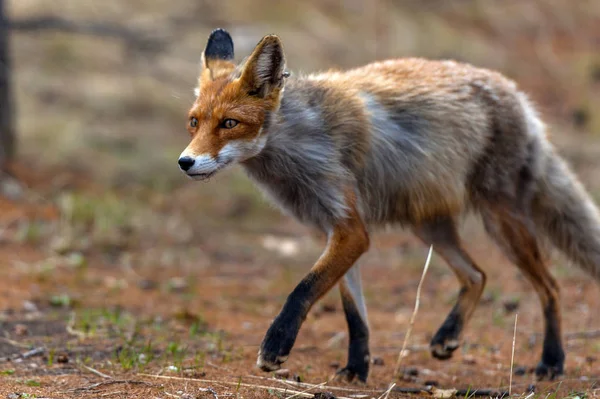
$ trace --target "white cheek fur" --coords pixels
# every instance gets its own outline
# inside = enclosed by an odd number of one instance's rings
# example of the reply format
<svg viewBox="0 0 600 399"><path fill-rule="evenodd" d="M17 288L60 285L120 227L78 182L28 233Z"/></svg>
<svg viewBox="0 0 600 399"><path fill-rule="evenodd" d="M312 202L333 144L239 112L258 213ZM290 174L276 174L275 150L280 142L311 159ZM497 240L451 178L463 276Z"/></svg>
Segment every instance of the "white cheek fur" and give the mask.
<svg viewBox="0 0 600 399"><path fill-rule="evenodd" d="M237 140L227 143L221 150L218 157L220 162L226 162L243 161L257 155L264 147L266 143L266 137L261 136L260 133L257 139L251 141L243 140Z"/></svg>

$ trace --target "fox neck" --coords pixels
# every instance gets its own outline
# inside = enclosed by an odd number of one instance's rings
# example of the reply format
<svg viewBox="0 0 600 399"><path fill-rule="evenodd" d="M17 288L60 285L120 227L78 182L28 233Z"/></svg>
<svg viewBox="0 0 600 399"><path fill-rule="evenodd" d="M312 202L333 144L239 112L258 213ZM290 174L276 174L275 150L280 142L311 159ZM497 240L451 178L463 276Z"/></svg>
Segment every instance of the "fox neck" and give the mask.
<svg viewBox="0 0 600 399"><path fill-rule="evenodd" d="M331 136L327 131L319 102L319 95L309 82L286 82L286 89L279 109L267 116L262 134L266 136L266 143L262 151L256 156L242 163L249 177L257 183L275 203L298 218L324 229L331 225L332 221L342 216L345 211L344 196L339 187L341 182L349 179L348 172L342 165L339 153Z"/></svg>
<svg viewBox="0 0 600 399"><path fill-rule="evenodd" d="M265 116L265 121L261 129L260 136L265 140L265 144L260 153L243 163L244 167L251 173L262 166L266 166L275 160L287 163L297 161L301 158L311 158L309 147L315 152L317 146L328 142L320 110L319 104L312 101L305 94L301 82L288 82L278 110L268 112ZM300 90L296 89L300 85Z"/></svg>

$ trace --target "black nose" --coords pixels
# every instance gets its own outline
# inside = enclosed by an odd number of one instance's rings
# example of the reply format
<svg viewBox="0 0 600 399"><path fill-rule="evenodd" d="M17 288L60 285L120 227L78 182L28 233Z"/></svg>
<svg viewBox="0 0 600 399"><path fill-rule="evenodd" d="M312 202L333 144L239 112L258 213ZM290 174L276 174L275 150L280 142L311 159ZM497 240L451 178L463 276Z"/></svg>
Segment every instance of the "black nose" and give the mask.
<svg viewBox="0 0 600 399"><path fill-rule="evenodd" d="M188 156L183 157L179 158L178 163L180 167L183 171L187 171L194 165L195 161L194 159Z"/></svg>

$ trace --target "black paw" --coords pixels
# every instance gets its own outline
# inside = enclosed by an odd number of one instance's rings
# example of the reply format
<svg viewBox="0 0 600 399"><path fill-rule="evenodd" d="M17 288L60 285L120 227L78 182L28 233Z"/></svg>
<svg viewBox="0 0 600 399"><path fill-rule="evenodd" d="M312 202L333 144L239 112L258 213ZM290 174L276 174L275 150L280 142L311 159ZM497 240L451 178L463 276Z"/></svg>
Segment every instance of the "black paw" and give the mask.
<svg viewBox="0 0 600 399"><path fill-rule="evenodd" d="M287 355L283 356L279 356L272 353L263 353L261 349L258 354L257 365L260 369L266 372L274 371L279 369L281 364L285 362L288 357Z"/></svg>
<svg viewBox="0 0 600 399"><path fill-rule="evenodd" d="M356 378L359 383L366 384L368 376L369 369L368 362L365 366L357 367L348 365L342 369L338 370L334 378L336 381L353 382Z"/></svg>
<svg viewBox="0 0 600 399"><path fill-rule="evenodd" d="M430 343L430 350L433 357L439 360L446 360L451 358L454 351L461 345L458 339L451 338L447 339L439 339L437 335Z"/></svg>
<svg viewBox="0 0 600 399"><path fill-rule="evenodd" d="M548 380L553 380L564 373L564 367L562 362L554 365L549 365L540 360L535 369L535 373L538 379L541 380L547 379Z"/></svg>
<svg viewBox="0 0 600 399"><path fill-rule="evenodd" d="M299 329L299 323L295 322L285 321L278 317L269 328L262 343L258 354L257 365L262 371L271 371L278 370L281 364L286 361L293 346Z"/></svg>
<svg viewBox="0 0 600 399"><path fill-rule="evenodd" d="M440 360L446 360L451 358L453 353L460 345L460 338L459 340L463 325L463 320L461 315L456 306L455 306L434 336L430 343L430 348L432 356Z"/></svg>

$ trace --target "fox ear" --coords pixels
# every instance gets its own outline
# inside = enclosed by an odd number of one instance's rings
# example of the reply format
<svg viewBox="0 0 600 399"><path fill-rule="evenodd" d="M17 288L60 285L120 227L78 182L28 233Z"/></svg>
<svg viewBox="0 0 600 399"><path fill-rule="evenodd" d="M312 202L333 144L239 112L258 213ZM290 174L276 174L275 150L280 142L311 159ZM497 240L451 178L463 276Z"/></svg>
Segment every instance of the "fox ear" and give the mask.
<svg viewBox="0 0 600 399"><path fill-rule="evenodd" d="M219 60L232 61L234 58L234 46L233 41L229 33L223 29L219 28L212 31L209 37L203 54L206 62L210 62L210 60ZM210 65L206 64L207 68Z"/></svg>
<svg viewBox="0 0 600 399"><path fill-rule="evenodd" d="M281 41L276 35L267 35L259 42L248 59L243 67L240 79L250 95L255 95L263 98L273 94L283 87L285 64L285 58Z"/></svg>
<svg viewBox="0 0 600 399"><path fill-rule="evenodd" d="M212 79L222 74L231 72L236 67L233 63L234 55L234 46L233 41L230 35L226 30L220 28L212 31L209 37L205 48L202 54L201 59L202 68L205 70L209 70Z"/></svg>

